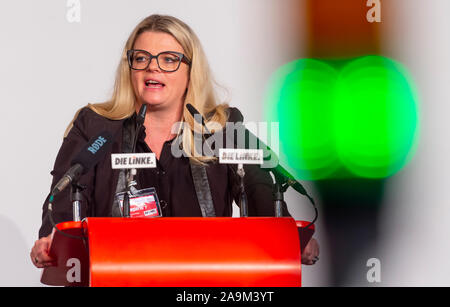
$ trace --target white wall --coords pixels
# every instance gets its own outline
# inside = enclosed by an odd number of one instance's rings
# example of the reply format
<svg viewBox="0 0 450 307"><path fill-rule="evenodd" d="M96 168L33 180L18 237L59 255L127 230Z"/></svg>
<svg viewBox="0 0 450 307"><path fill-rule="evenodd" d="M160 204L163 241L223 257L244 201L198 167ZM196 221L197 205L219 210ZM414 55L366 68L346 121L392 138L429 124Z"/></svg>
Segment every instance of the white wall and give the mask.
<svg viewBox="0 0 450 307"><path fill-rule="evenodd" d="M449 91L450 79L450 21L448 17L450 2L446 0L423 1L419 0L397 0L388 2L385 7L384 31L385 39L384 50L385 54L403 63L410 71L416 83L421 100L420 109L421 130L418 151L411 164L400 173L393 177L389 186L389 194L384 212L382 228L383 242L382 269L384 285L425 286L448 286L450 282L450 242L448 238L450 231L450 205L449 196L450 144L449 140L450 124L450 95Z"/></svg>

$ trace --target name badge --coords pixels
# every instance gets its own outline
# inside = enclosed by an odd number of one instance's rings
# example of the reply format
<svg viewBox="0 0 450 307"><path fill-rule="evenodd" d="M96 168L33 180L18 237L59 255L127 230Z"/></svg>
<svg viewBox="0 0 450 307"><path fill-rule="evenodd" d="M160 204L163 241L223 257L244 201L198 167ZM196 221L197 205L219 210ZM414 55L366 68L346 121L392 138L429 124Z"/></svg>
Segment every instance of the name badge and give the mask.
<svg viewBox="0 0 450 307"><path fill-rule="evenodd" d="M156 158L154 153L132 153L130 154L111 154L112 169L129 169L136 168L134 169L143 168L156 168Z"/></svg>
<svg viewBox="0 0 450 307"><path fill-rule="evenodd" d="M263 149L240 149L220 148L219 151L219 163L224 164L263 164Z"/></svg>
<svg viewBox="0 0 450 307"><path fill-rule="evenodd" d="M144 196L131 198L130 201L130 217L134 218L137 217L155 217L160 216L155 199L152 195L148 195L150 196Z"/></svg>

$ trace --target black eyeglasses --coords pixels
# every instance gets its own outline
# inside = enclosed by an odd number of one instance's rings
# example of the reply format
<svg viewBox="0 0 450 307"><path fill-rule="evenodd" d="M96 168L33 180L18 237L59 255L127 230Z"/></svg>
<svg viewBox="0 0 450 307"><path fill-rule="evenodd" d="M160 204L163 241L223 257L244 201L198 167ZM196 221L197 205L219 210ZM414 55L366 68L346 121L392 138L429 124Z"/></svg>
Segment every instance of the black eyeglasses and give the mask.
<svg viewBox="0 0 450 307"><path fill-rule="evenodd" d="M133 49L127 51L127 57L130 68L134 70L146 70L149 66L153 58L156 58L158 66L162 71L169 72L173 72L179 69L181 62L190 65L191 63L184 54L178 52L170 51L165 51L160 53L155 56L144 50Z"/></svg>

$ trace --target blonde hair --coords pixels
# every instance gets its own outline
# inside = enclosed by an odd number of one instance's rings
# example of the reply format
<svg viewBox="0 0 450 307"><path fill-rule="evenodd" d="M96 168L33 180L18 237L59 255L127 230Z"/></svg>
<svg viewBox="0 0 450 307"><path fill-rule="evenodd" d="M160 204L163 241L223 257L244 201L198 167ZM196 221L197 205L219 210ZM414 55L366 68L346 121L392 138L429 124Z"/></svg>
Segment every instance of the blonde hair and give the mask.
<svg viewBox="0 0 450 307"><path fill-rule="evenodd" d="M152 15L147 17L138 24L129 37L124 47L116 75L115 83L111 99L105 103L88 104L88 107L98 114L112 120L121 120L129 117L134 114L135 110L136 99L131 80L131 72L127 59L127 50L133 49L135 42L139 35L145 32L161 32L171 34L182 47L186 56L191 62L188 88L185 97L183 113L181 120L183 129L182 134L183 149L186 155L197 162L206 162L214 158L202 156L193 145L193 141L194 121L192 116L184 106L188 103L192 104L203 116L207 114L206 123L216 125L211 129L218 129L217 124L223 127L227 120L227 104L217 104L217 99L214 87L214 81L204 51L198 38L189 26L175 17L164 15ZM66 134L70 131L73 121L67 129Z"/></svg>

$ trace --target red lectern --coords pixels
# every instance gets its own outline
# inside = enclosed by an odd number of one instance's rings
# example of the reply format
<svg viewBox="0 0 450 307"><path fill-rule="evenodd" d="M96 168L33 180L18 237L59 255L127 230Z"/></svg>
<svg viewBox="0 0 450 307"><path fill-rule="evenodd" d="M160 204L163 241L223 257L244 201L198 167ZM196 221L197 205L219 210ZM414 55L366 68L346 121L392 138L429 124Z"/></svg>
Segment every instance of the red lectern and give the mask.
<svg viewBox="0 0 450 307"><path fill-rule="evenodd" d="M69 286L130 286L225 287L244 286L264 287L301 286L301 253L299 235L304 243L310 239L315 228L304 229L305 223L289 218L250 217L248 218L155 218L151 219L111 218L88 218L82 222L66 222L57 225L58 229L71 235L84 236L85 240L71 238L55 232L50 251L50 255L57 260L56 265L43 270L41 282L48 285Z"/></svg>

